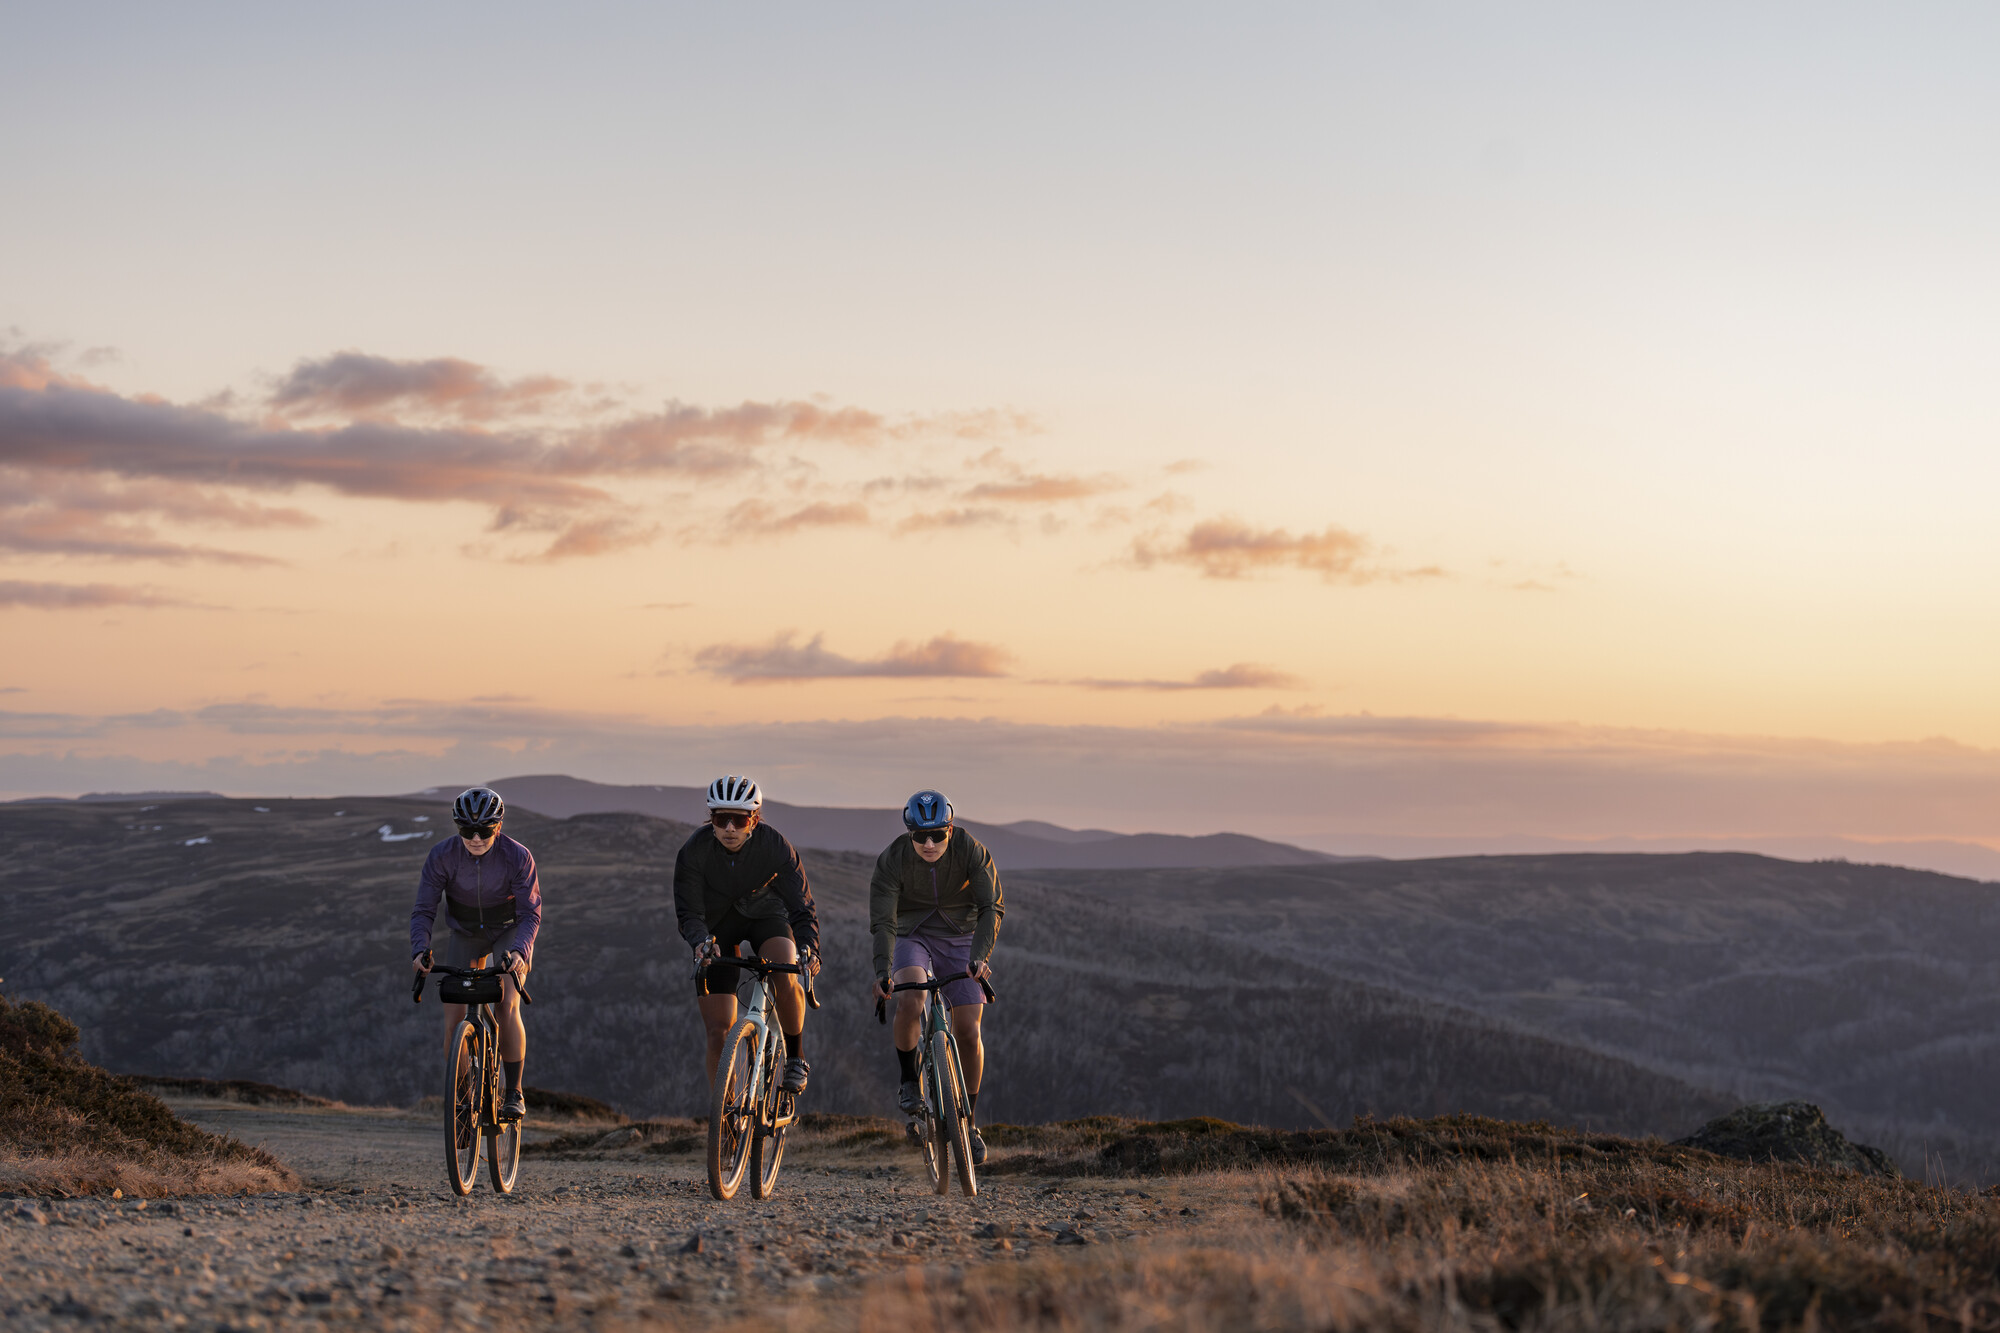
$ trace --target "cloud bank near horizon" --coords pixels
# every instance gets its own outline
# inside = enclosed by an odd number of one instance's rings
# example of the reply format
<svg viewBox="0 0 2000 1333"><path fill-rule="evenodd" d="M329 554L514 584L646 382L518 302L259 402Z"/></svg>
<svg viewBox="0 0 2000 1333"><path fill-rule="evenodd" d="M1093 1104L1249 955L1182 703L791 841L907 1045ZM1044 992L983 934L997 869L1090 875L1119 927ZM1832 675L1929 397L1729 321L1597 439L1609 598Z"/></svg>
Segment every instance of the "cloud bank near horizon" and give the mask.
<svg viewBox="0 0 2000 1333"><path fill-rule="evenodd" d="M1044 818L1075 825L1197 833L1226 829L1325 845L1332 839L1826 837L2000 841L2000 753L1945 742L1875 745L1460 720L1267 713L1216 724L1130 727L1032 725L989 719L907 718L697 727L504 703L478 705L406 699L367 709L294 708L252 702L104 717L0 710L0 789L21 796L103 790L213 789L255 796L407 791L521 771L565 772L599 781L699 785L719 771L753 771L774 795L803 804L894 805L915 786L937 785L986 819Z"/></svg>

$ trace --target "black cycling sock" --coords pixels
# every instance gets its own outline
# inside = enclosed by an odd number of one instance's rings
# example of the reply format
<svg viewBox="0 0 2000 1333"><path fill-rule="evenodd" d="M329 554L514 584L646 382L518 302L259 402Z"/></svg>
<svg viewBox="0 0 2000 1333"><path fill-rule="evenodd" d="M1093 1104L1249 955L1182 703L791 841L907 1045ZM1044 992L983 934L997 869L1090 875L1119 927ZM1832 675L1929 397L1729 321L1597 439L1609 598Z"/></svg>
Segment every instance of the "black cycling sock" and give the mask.
<svg viewBox="0 0 2000 1333"><path fill-rule="evenodd" d="M914 1048L906 1051L899 1048L896 1052L898 1058L902 1081L907 1082L918 1082L917 1052Z"/></svg>
<svg viewBox="0 0 2000 1333"><path fill-rule="evenodd" d="M802 1030L798 1033L785 1033L785 1039L789 1058L803 1058L802 1050L803 1034Z"/></svg>
<svg viewBox="0 0 2000 1333"><path fill-rule="evenodd" d="M968 1110L969 1116L976 1118L977 1103L979 1095L976 1091L968 1093Z"/></svg>
<svg viewBox="0 0 2000 1333"><path fill-rule="evenodd" d="M524 1061L510 1061L502 1060L505 1085L505 1091L510 1094L519 1090Z"/></svg>

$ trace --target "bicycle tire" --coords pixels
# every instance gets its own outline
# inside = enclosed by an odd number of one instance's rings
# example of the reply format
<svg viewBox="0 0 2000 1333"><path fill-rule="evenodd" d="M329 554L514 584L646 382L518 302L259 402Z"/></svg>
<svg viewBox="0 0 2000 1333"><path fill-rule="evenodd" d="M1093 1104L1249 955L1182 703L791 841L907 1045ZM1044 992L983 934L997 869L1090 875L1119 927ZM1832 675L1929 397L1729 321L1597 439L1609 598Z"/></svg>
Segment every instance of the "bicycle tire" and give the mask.
<svg viewBox="0 0 2000 1333"><path fill-rule="evenodd" d="M444 1109L446 1161L449 1182L456 1193L462 1196L471 1192L479 1165L481 1136L478 1125L482 1090L477 1057L478 1033L471 1021L460 1020L448 1042Z"/></svg>
<svg viewBox="0 0 2000 1333"><path fill-rule="evenodd" d="M709 1182L713 1198L724 1201L734 1198L746 1173L755 1128L756 1090L752 1085L755 1061L755 1026L746 1019L736 1023L726 1035L713 1086L707 1153Z"/></svg>
<svg viewBox="0 0 2000 1333"><path fill-rule="evenodd" d="M957 1169L962 1193L968 1197L977 1197L977 1183L970 1142L972 1119L968 1095L955 1037L946 1034L948 1089L946 1105L949 1109L950 1127L947 1138Z"/></svg>
<svg viewBox="0 0 2000 1333"><path fill-rule="evenodd" d="M955 1062L950 1033L941 1031L933 1034L931 1041L931 1061L935 1068L939 1095L934 1112L938 1130L938 1157L939 1173L935 1191L941 1195L949 1194L951 1169L955 1164L962 1182L967 1181L970 1168L969 1144L964 1139L965 1130L961 1110L962 1085L955 1089L952 1084ZM976 1192L975 1186L964 1191L969 1194Z"/></svg>
<svg viewBox="0 0 2000 1333"><path fill-rule="evenodd" d="M930 1056L932 1047L929 1041L920 1043L920 1082L925 1108L923 1113L917 1120L920 1145L924 1153L926 1169L934 1192L941 1194L948 1192L948 1165L938 1127L937 1108L939 1104L937 1070Z"/></svg>
<svg viewBox="0 0 2000 1333"><path fill-rule="evenodd" d="M783 1070L788 1048L781 1032L774 1028L765 1066L768 1072L762 1096L758 1100L761 1121L754 1134L750 1175L752 1198L758 1200L768 1199L774 1191L784 1150L785 1128L771 1125L777 1118L783 1096L777 1071Z"/></svg>
<svg viewBox="0 0 2000 1333"><path fill-rule="evenodd" d="M521 1121L504 1122L502 1127L487 1134L487 1162L490 1182L496 1192L503 1195L511 1192L517 1175L521 1140ZM489 1106L498 1108L503 1092L499 1060L496 1059L488 1080Z"/></svg>

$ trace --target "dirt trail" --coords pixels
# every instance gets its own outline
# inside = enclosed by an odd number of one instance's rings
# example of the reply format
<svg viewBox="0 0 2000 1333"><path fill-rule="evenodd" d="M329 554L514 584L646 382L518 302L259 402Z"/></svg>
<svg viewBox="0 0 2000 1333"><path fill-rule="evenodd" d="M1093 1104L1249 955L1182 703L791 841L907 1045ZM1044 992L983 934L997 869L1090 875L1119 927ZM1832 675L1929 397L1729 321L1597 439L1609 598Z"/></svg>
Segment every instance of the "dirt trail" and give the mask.
<svg viewBox="0 0 2000 1333"><path fill-rule="evenodd" d="M152 1201L0 1199L0 1321L19 1329L123 1326L253 1329L306 1321L409 1328L532 1328L677 1323L703 1323L803 1301L854 1298L882 1275L918 1265L957 1275L970 1267L1104 1253L1093 1246L1218 1239L1249 1224L1254 1207L1240 1177L1142 1181L988 1177L977 1200L933 1195L915 1152L899 1146L847 1145L808 1133L793 1138L775 1199L721 1203L709 1198L700 1153L627 1150L586 1157L524 1156L516 1193L497 1197L484 1183L462 1200L446 1188L437 1119L400 1111L274 1108L182 1099L171 1104L185 1119L270 1149L311 1183L301 1194Z"/></svg>

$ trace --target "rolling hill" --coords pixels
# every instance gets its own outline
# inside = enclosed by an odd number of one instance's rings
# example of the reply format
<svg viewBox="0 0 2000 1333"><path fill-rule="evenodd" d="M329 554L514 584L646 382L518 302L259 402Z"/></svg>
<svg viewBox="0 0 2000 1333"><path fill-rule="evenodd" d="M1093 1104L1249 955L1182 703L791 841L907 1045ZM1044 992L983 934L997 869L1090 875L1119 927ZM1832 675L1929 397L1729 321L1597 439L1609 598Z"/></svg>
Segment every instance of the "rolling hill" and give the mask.
<svg viewBox="0 0 2000 1333"><path fill-rule="evenodd" d="M118 1072L264 1080L358 1103L405 1103L434 1090L440 1016L408 1002L407 921L417 869L440 823L436 801L353 797L343 801L190 799L164 803L39 803L0 807L0 908L12 924L0 946L0 970L12 995L53 1003L83 1027L85 1056ZM983 1119L1032 1121L1111 1113L1159 1119L1198 1114L1301 1127L1357 1115L1470 1111L1628 1131L1684 1133L1727 1105L1727 1098L1641 1065L1328 970L1256 938L1229 939L1162 919L1057 870L1010 874ZM687 825L630 813L558 819L521 812L509 827L538 853L547 902L531 1015L530 1081L602 1099L634 1114L690 1114L706 1108L687 952L673 932L667 878ZM893 1106L894 1060L869 998L865 895L868 855L807 851L828 941L822 1009L809 1028L814 1110L880 1113Z"/></svg>

